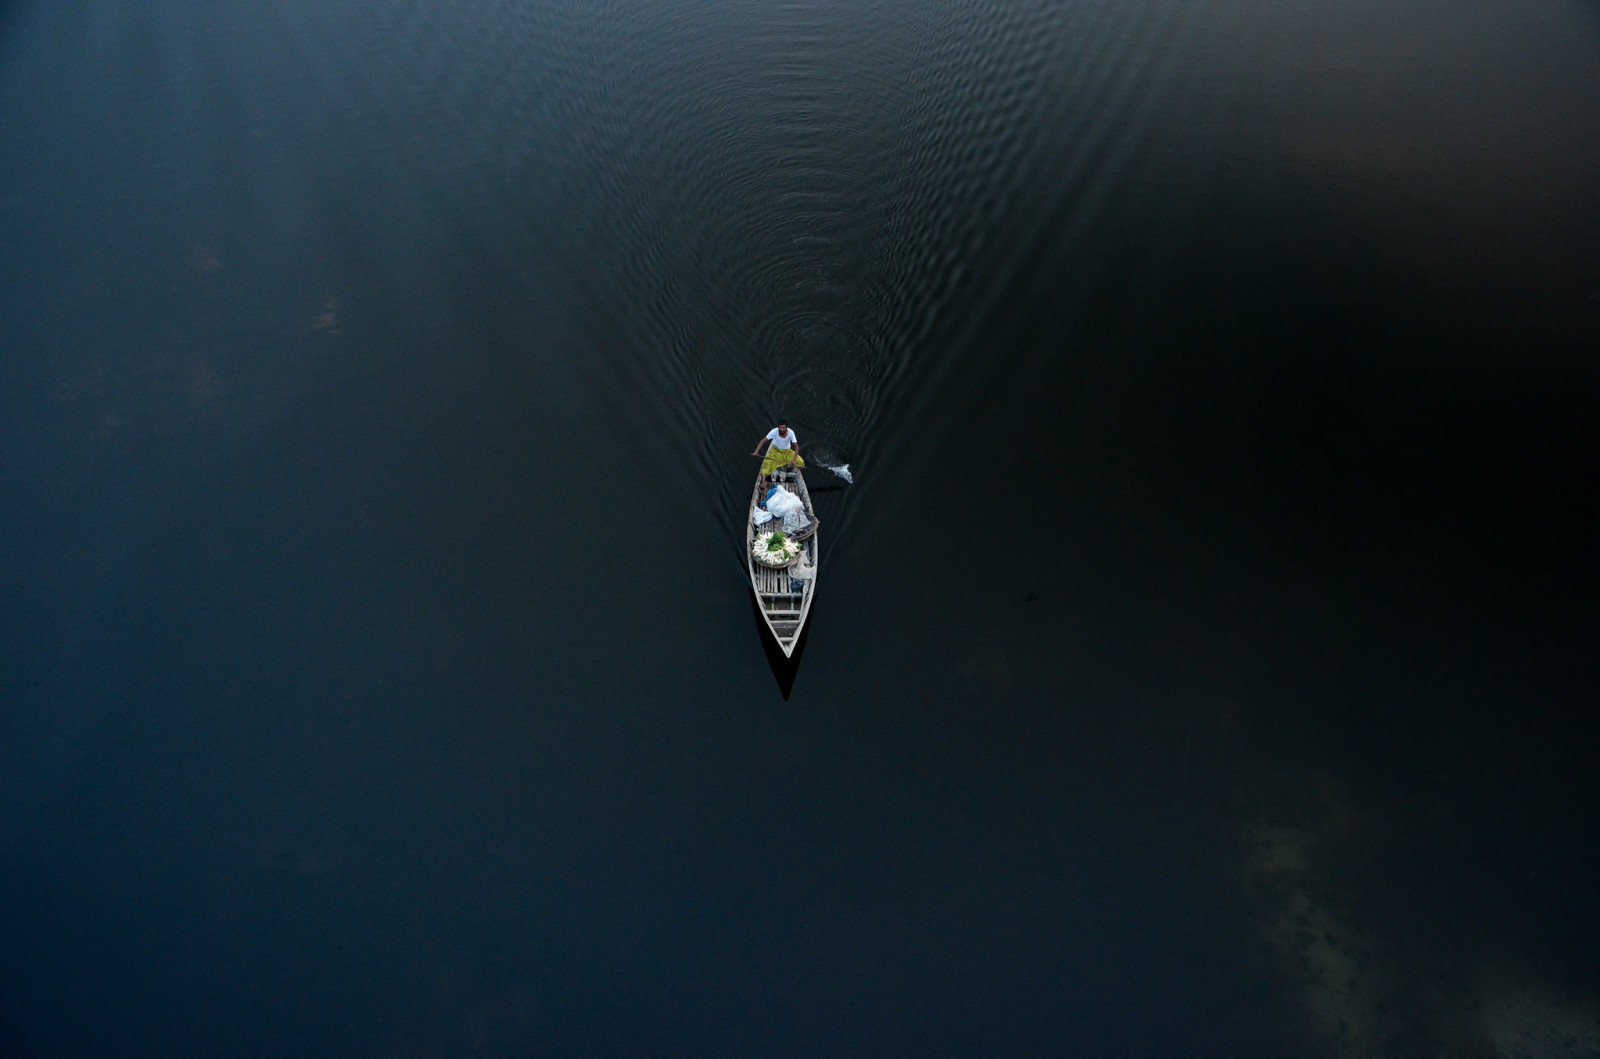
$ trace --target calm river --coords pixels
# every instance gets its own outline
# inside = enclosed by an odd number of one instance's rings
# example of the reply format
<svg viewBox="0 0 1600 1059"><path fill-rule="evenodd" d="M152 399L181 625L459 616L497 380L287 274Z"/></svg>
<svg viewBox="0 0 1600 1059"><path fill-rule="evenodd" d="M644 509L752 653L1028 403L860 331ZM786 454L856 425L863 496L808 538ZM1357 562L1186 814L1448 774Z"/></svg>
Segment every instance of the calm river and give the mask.
<svg viewBox="0 0 1600 1059"><path fill-rule="evenodd" d="M0 1051L7 1056L1091 1056L1592 1058L1600 1054L1600 432L1600 8L1591 0L140 0L0 0ZM752 447L781 414L799 433L823 523L818 597L798 666L773 665L753 613L741 551Z"/></svg>

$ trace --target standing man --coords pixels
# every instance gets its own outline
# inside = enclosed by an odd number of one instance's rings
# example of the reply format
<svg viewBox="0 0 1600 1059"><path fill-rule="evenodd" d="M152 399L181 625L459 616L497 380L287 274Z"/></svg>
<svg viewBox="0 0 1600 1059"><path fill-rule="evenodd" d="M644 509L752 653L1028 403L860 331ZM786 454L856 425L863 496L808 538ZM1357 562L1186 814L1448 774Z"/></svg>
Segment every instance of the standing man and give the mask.
<svg viewBox="0 0 1600 1059"><path fill-rule="evenodd" d="M778 468L792 465L802 469L805 465L798 451L798 441L793 431L788 428L786 419L780 419L776 428L772 430L759 442L752 456L760 456L762 443L768 443L768 448L761 466L764 486L766 477L771 475Z"/></svg>

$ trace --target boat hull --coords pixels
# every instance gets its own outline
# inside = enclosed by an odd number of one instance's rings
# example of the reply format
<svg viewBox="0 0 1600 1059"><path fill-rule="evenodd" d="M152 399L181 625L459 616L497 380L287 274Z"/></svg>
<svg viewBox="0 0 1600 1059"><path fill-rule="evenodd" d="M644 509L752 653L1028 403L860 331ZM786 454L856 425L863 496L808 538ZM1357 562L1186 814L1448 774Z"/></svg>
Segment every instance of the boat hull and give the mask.
<svg viewBox="0 0 1600 1059"><path fill-rule="evenodd" d="M777 471L777 481L801 499L813 527L804 538L801 552L795 563L783 568L769 567L753 560L753 545L758 531L754 523L754 515L762 499L762 482L759 476L753 488L746 523L745 552L750 579L758 607L768 631L785 657L791 657L798 644L808 616L817 581L819 546L816 518L802 472L795 467Z"/></svg>

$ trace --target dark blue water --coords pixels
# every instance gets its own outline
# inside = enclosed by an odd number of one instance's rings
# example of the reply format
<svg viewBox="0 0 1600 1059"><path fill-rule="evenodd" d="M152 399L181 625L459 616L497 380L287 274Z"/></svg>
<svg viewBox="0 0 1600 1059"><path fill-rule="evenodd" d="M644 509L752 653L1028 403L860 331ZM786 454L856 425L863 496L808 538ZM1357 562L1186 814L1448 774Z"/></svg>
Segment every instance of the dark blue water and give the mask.
<svg viewBox="0 0 1600 1059"><path fill-rule="evenodd" d="M1600 1054L1598 519L1600 515L1600 13L1589 3L795 3L9 2L0 7L0 1044L4 1055L1040 1055L1586 1057ZM850 463L855 484L812 470L825 532L817 602L799 667L775 672L752 616L740 547L752 444L784 414L816 463Z"/></svg>

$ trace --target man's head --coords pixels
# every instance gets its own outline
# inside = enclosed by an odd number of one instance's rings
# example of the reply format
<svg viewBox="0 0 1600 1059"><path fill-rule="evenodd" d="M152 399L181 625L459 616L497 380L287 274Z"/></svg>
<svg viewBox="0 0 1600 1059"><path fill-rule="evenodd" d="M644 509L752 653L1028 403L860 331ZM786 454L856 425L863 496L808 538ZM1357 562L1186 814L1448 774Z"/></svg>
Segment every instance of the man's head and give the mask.
<svg viewBox="0 0 1600 1059"><path fill-rule="evenodd" d="M777 423L777 427L780 434L787 434L787 420L780 418Z"/></svg>

